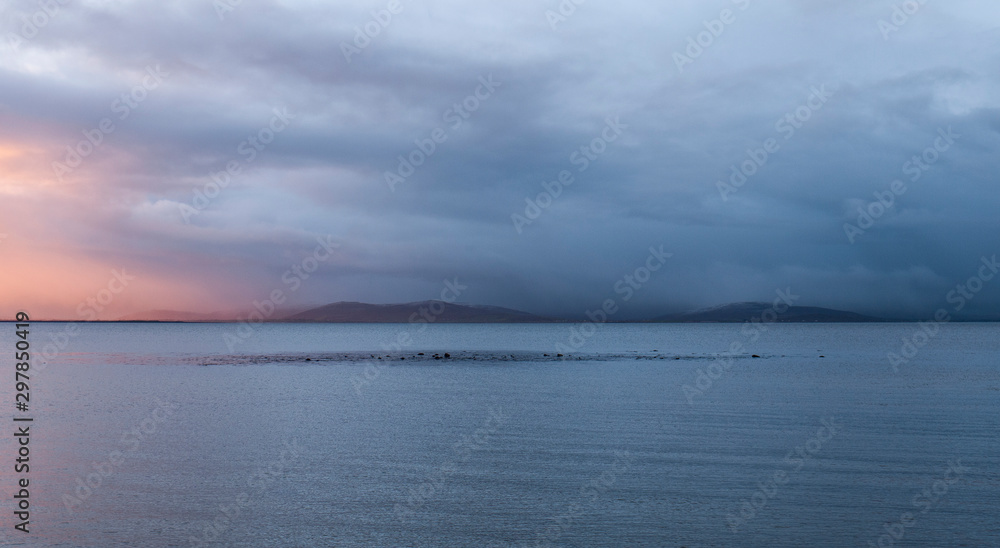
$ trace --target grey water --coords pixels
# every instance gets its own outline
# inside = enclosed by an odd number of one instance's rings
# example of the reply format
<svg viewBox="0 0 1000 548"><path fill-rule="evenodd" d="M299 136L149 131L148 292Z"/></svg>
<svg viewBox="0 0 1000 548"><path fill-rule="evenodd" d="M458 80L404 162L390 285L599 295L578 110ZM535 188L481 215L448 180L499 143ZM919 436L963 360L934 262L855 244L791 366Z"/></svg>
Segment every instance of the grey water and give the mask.
<svg viewBox="0 0 1000 548"><path fill-rule="evenodd" d="M30 534L14 530L13 422L6 418L0 449L0 545L49 547L328 546L632 546L701 547L1000 546L1000 324L951 324L927 335L917 324L771 324L755 334L736 324L606 324L583 330L570 324L512 325L276 324L241 329L235 324L34 324L31 329ZM13 324L0 324L9 334L0 336L0 371L13 372ZM4 373L0 394L13 417L13 374Z"/></svg>

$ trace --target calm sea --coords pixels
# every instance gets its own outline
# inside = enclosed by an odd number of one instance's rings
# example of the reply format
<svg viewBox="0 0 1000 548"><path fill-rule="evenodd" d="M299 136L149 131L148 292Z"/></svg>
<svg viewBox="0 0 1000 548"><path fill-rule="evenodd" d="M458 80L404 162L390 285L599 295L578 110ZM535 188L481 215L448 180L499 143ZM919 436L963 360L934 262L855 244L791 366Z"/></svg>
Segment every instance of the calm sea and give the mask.
<svg viewBox="0 0 1000 548"><path fill-rule="evenodd" d="M1000 546L1000 324L954 324L924 334L917 324L773 324L755 335L738 325L604 325L573 336L570 325L433 325L422 331L410 325L264 325L248 332L230 324L48 324L33 324L29 411L14 410L13 324L0 324L0 401L8 407L0 450L0 544L19 546L153 547L170 546L403 546L480 547L564 546L769 547ZM16 451L13 416L30 416L30 534L14 530Z"/></svg>

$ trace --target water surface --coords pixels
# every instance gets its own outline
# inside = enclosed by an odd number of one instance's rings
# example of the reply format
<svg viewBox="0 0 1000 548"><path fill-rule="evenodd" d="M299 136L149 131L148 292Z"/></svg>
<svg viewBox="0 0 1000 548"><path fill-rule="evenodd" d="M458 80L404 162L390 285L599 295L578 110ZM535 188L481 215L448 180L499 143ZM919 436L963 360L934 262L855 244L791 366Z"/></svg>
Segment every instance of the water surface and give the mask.
<svg viewBox="0 0 1000 548"><path fill-rule="evenodd" d="M1000 476L997 419L1000 408L1000 325L949 324L896 371L885 358L919 329L911 324L772 324L754 341L737 325L604 324L563 360L556 356L556 343L569 344L571 325L433 325L422 331L407 325L263 325L230 348L237 326L229 324L76 324L78 335L66 337L68 324L33 324L32 343L37 349L52 340L61 348L32 378L31 535L12 532L10 466L3 466L3 533L14 546L197 546L312 546L870 546L895 533L901 546L1000 546ZM716 359L738 341L746 347L725 368ZM3 461L14 458L9 429L0 444ZM12 382L0 383L3 401L11 402ZM406 333L411 344L385 350Z"/></svg>

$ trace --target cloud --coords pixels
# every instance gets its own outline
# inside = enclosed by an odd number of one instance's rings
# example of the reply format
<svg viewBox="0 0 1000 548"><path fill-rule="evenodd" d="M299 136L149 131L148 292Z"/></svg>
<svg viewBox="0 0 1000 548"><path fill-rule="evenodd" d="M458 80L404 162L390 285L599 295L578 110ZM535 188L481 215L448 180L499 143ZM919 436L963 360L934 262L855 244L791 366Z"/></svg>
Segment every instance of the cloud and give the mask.
<svg viewBox="0 0 1000 548"><path fill-rule="evenodd" d="M1 298L71 315L79 300L112 267L154 273L158 281L120 303L123 308L240 308L281 284L282 273L309 253L318 236L333 235L344 245L291 300L295 306L342 300L385 302L431 298L445 278L458 276L471 287L462 298L549 314L578 316L606 298L614 281L640 264L649 246L663 244L675 255L621 315L625 317L767 297L778 286L794 285L807 303L877 314L923 317L941 305L949 288L971 276L980 256L997 253L995 171L1000 121L997 74L998 16L989 3L926 4L886 39L878 22L892 18L892 5L857 2L678 2L660 6L638 1L581 4L553 29L545 11L559 9L559 2L518 1L476 6L449 0L407 3L385 23L386 2L345 3L276 1L240 4L220 18L209 1L66 3L32 34L26 24L40 8L35 2L15 1L0 20L0 34L24 38L0 57L0 231L11 235L0 247L4 262L47 273L45 295L30 278L7 275ZM852 245L843 229L877 193L905 176L904 164L933 144L939 129L951 127L962 136ZM512 220L565 169L576 179L519 235ZM116 125L73 172L57 178L52 167L107 117ZM717 186L771 138L781 146L725 201ZM437 131L445 137L393 193L385 176ZM581 171L573 155L600 137L609 117L618 117L628 127ZM168 74L121 118L122 95L130 96L156 66ZM778 126L824 85L836 93L794 126ZM988 287L969 308L973 314L997 312L1000 290ZM348 62L342 51L368 26L379 30ZM294 118L262 144L275 109L286 109ZM680 71L674 58L701 36L702 52ZM502 83L486 98L476 96L483 77ZM182 205L195 205L199 194L213 194L194 215L182 215ZM240 168L224 187L213 187L232 161ZM736 18L714 36L724 8Z"/></svg>

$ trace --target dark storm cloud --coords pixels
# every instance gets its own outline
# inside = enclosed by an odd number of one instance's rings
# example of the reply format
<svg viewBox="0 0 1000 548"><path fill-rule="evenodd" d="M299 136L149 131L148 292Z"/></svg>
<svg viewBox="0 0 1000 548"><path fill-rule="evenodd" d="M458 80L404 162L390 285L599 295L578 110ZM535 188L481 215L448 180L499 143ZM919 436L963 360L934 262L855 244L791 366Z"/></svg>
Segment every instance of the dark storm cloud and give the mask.
<svg viewBox="0 0 1000 548"><path fill-rule="evenodd" d="M941 305L952 286L974 275L981 256L998 254L996 160L1000 136L997 12L989 2L928 3L900 23L892 2L724 2L652 2L582 3L553 29L545 11L559 11L559 2L520 1L484 6L448 1L408 2L369 43L345 59L343 48L390 3L244 2L219 18L211 2L69 2L29 41L3 55L0 106L4 139L31 138L42 171L110 111L112 100L136 86L146 67L159 65L170 73L71 178L66 191L51 189L50 200L72 213L51 222L66 243L109 262L148 266L188 284L226 288L225 306L239 307L279 286L282 273L311 250L315 237L332 233L344 245L295 297L296 305L340 300L407 301L434 297L445 279L457 276L471 287L462 299L574 317L615 295L614 282L643 264L652 245L675 254L626 307L624 318L734 301L766 299L779 287L793 286L804 304L848 308L871 314L925 316ZM897 178L909 189L852 244L844 227ZM385 177L439 128L446 139L393 192ZM914 182L903 166L949 128L961 136ZM242 172L187 223L181 213L231 160ZM780 146L735 193L720 192L719 186L771 138ZM277 107L295 116L251 161L237 147L267 126ZM519 233L513 215L529 216L528 207L566 169L575 179ZM17 33L38 5L17 1L4 17L4 33ZM621 136L598 147L582 172L579 150L605 135L609 119L620 118ZM989 285L967 309L978 315L1000 307L1000 289ZM456 119L455 105L465 102L475 107ZM484 78L499 85L486 95L481 87ZM733 22L720 22L727 8Z"/></svg>

